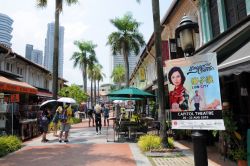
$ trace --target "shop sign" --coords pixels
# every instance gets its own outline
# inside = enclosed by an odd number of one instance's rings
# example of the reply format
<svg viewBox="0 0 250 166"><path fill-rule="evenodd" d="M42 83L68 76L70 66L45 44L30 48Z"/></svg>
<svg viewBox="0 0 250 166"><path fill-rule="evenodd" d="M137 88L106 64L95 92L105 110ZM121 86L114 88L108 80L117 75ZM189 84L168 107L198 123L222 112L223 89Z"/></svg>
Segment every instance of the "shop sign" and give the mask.
<svg viewBox="0 0 250 166"><path fill-rule="evenodd" d="M212 53L208 53L210 54L192 56L192 57L181 58L173 60L169 60L167 63L168 82L169 96L170 110L172 118L172 129L188 129L211 130L225 130L224 123L222 116L222 109L220 89L219 83L219 79L216 54Z"/></svg>
<svg viewBox="0 0 250 166"><path fill-rule="evenodd" d="M19 102L20 100L20 98L19 94L12 94L10 98L11 102Z"/></svg>
<svg viewBox="0 0 250 166"><path fill-rule="evenodd" d="M37 93L37 89L30 88L26 87L19 86L10 84L0 83L0 90L2 90L14 92L19 92L24 93L35 94Z"/></svg>
<svg viewBox="0 0 250 166"><path fill-rule="evenodd" d="M145 73L145 69L144 68L140 68L139 71L139 78L141 82L144 82L146 79Z"/></svg>

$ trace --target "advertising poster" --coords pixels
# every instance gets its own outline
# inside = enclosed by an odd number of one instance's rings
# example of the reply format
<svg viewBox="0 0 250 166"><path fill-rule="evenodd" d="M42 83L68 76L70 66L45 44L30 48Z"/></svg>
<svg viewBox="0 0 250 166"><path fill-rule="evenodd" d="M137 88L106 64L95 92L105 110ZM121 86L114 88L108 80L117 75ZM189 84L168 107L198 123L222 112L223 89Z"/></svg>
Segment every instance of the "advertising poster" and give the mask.
<svg viewBox="0 0 250 166"><path fill-rule="evenodd" d="M172 118L172 129L188 129L211 130L225 130L224 123L222 117L222 107L218 73L217 62L216 54L212 53L208 53L210 54L199 55L171 60L167 61L167 67L168 81L170 110Z"/></svg>

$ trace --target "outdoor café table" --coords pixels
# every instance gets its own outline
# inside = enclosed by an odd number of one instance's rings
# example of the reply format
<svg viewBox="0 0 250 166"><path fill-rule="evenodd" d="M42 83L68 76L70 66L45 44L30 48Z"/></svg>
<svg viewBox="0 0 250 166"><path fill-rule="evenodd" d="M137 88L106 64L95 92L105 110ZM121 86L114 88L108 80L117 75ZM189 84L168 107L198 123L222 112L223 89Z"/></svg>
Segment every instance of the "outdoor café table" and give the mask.
<svg viewBox="0 0 250 166"><path fill-rule="evenodd" d="M120 125L123 126L129 127L128 128L128 139L131 140L131 128L133 127L137 127L138 125L138 123L137 122L129 121L122 121Z"/></svg>

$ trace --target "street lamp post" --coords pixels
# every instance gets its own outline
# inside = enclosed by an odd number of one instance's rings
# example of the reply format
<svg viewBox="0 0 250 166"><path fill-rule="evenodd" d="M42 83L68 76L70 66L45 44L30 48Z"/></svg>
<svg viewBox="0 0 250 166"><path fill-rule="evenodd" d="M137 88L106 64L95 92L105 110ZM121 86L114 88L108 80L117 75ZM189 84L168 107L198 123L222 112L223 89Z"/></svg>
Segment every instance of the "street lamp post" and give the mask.
<svg viewBox="0 0 250 166"><path fill-rule="evenodd" d="M192 21L188 16L184 16L181 21L179 26L176 29L175 33L177 41L177 44L180 43L182 49L186 57L187 56L193 56L194 52L195 52L196 42L196 34L198 31L198 24ZM193 144L194 154L194 158L195 166L207 166L208 164L207 158L206 139L205 131L199 130L193 130L192 133Z"/></svg>

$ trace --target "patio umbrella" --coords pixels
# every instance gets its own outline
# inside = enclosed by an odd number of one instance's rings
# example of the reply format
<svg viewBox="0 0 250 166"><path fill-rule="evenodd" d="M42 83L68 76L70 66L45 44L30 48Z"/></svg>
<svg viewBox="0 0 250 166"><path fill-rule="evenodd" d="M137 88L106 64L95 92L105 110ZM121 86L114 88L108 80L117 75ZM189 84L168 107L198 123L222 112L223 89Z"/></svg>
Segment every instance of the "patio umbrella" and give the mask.
<svg viewBox="0 0 250 166"><path fill-rule="evenodd" d="M135 98L121 97L109 97L109 100L116 101L116 100L120 101L127 100L143 100L143 98Z"/></svg>
<svg viewBox="0 0 250 166"><path fill-rule="evenodd" d="M77 102L72 98L68 97L62 97L56 101L60 102L67 103L73 104Z"/></svg>
<svg viewBox="0 0 250 166"><path fill-rule="evenodd" d="M154 95L139 89L134 87L130 87L122 89L115 91L114 91L108 94L107 96L114 97L119 97L134 98L144 98L155 97Z"/></svg>
<svg viewBox="0 0 250 166"><path fill-rule="evenodd" d="M52 100L43 101L45 102L41 103L40 108L40 110L42 110L46 108L51 108L57 105L58 102L56 100L50 99Z"/></svg>

